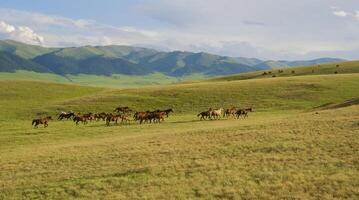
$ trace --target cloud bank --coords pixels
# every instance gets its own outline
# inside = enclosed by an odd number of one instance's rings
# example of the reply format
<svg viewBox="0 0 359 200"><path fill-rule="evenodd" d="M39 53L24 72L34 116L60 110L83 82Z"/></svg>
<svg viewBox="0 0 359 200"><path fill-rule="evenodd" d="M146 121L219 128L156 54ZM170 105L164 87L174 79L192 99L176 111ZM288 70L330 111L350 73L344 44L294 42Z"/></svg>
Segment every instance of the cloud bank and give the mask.
<svg viewBox="0 0 359 200"><path fill-rule="evenodd" d="M5 37L27 43L32 44L42 45L44 42L44 38L38 34L34 32L31 28L24 26L17 26L9 24L3 21L0 21L0 34L4 35Z"/></svg>
<svg viewBox="0 0 359 200"><path fill-rule="evenodd" d="M10 9L0 9L1 32L0 37L9 37L23 41L50 46L108 45L112 44L141 46L155 48L162 50L203 51L211 53L233 56L255 57L265 59L309 59L317 57L333 56L349 59L359 59L359 7L355 9L356 0L341 1L337 0L305 0L299 1L277 0L270 1L256 0L225 0L221 1L211 0L143 0L136 3L129 9L134 14L146 19L144 23L153 22L157 25L150 28L145 28L147 24L132 26L111 25L100 23L94 20L80 19L73 19L64 17L33 12Z"/></svg>

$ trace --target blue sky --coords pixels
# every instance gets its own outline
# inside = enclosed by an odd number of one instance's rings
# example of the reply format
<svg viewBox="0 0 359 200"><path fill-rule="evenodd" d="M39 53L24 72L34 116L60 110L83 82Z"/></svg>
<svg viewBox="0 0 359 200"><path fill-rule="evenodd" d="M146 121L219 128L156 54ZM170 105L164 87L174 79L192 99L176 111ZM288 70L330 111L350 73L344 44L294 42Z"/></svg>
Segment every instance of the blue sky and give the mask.
<svg viewBox="0 0 359 200"><path fill-rule="evenodd" d="M144 46L167 51L174 50L193 51L198 52L203 51L217 54L233 56L255 57L265 59L308 59L320 57L339 57L349 59L359 59L359 2L355 0L303 0L299 1L277 0L171 0L65 0L58 1L49 0L0 0L0 39L12 39L28 43L46 46L108 45L110 44Z"/></svg>

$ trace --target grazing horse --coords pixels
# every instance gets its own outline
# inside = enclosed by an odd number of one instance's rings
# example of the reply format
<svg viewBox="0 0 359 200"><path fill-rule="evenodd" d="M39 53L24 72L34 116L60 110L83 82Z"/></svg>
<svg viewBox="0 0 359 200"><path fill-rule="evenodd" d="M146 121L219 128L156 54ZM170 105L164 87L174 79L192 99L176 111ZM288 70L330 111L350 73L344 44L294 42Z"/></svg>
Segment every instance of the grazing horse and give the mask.
<svg viewBox="0 0 359 200"><path fill-rule="evenodd" d="M38 128L39 123L40 124L44 124L44 128L46 128L48 125L48 121L53 119L52 118L51 116L47 116L47 117L39 119L34 119L32 122L32 126L33 124L35 128Z"/></svg>
<svg viewBox="0 0 359 200"><path fill-rule="evenodd" d="M214 117L212 118L219 120L222 115L222 113L224 109L222 108L218 108L220 109L210 109L211 117Z"/></svg>
<svg viewBox="0 0 359 200"><path fill-rule="evenodd" d="M210 111L203 111L205 112L201 112L196 116L201 118L199 119L202 120L211 119L211 115Z"/></svg>
<svg viewBox="0 0 359 200"><path fill-rule="evenodd" d="M68 120L69 119L70 119L75 116L74 112L67 112L69 113L65 112L61 112L59 116L58 115L58 120L60 120L64 119L64 118Z"/></svg>

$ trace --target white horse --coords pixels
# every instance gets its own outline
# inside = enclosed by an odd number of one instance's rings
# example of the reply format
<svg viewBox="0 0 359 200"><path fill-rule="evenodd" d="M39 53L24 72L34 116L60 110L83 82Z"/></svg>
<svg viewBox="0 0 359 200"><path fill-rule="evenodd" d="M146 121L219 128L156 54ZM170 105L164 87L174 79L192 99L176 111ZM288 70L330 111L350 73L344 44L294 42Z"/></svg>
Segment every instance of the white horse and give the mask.
<svg viewBox="0 0 359 200"><path fill-rule="evenodd" d="M213 118L218 120L219 118L220 120L220 116L221 117L224 110L223 108L218 108L220 109L211 109L209 110L211 114L211 118L212 116Z"/></svg>

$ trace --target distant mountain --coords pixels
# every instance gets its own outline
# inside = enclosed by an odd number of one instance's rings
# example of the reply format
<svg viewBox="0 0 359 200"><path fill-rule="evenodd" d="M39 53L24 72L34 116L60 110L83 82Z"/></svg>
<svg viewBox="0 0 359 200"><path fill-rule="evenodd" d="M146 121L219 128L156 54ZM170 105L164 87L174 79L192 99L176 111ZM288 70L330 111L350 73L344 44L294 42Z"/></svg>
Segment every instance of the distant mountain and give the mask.
<svg viewBox="0 0 359 200"><path fill-rule="evenodd" d="M282 67L288 67L302 65L309 65L330 62L343 61L340 59L328 58L324 58L308 61L263 61L255 58L233 57L221 56L202 52L198 53L177 51L171 52L163 52L152 49L137 47L116 45L102 46L91 46L60 48L49 48L26 44L10 40L0 41L0 71L14 71L18 69L22 69L40 72L50 72L62 75L71 74L83 74L106 75L118 74L135 75L141 75L158 72L171 76L179 77L196 73L212 76L254 71Z"/></svg>
<svg viewBox="0 0 359 200"><path fill-rule="evenodd" d="M0 40L0 51L5 52L11 53L26 59L31 59L36 57L37 56L52 52L58 49L56 48L47 48L39 46L27 44L11 40Z"/></svg>
<svg viewBox="0 0 359 200"><path fill-rule="evenodd" d="M27 60L23 58L13 54L6 52L1 52L0 50L0 71L3 72L14 72L17 70L23 70L39 72L51 72L51 70L37 63L30 60Z"/></svg>

